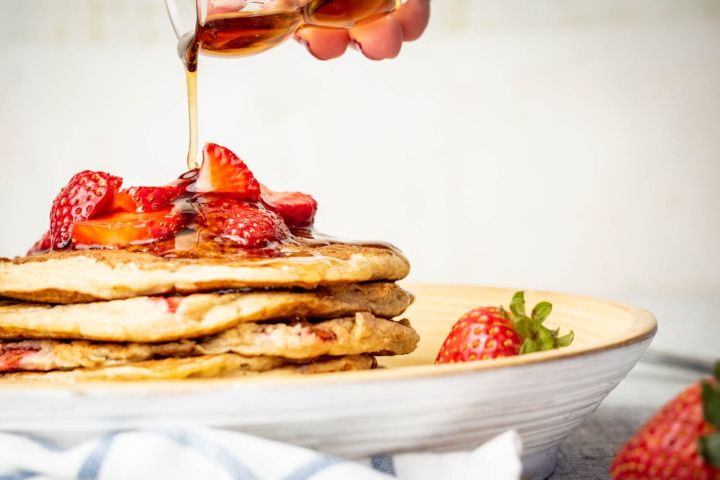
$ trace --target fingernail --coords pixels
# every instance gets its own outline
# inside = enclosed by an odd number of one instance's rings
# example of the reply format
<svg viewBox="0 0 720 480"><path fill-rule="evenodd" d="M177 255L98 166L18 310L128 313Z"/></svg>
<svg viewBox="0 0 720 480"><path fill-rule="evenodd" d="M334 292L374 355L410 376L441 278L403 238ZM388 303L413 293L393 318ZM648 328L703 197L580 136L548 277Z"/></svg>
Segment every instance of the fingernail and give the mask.
<svg viewBox="0 0 720 480"><path fill-rule="evenodd" d="M308 42L304 38L297 34L294 35L294 40L303 45L307 48L309 48L309 46Z"/></svg>
<svg viewBox="0 0 720 480"><path fill-rule="evenodd" d="M350 47L358 51L366 57L367 59L378 62L384 60L383 58L377 58L369 55L364 52L363 48L361 43L354 39L352 39L350 43Z"/></svg>
<svg viewBox="0 0 720 480"><path fill-rule="evenodd" d="M350 44L351 48L364 54L361 43L354 39L352 39Z"/></svg>

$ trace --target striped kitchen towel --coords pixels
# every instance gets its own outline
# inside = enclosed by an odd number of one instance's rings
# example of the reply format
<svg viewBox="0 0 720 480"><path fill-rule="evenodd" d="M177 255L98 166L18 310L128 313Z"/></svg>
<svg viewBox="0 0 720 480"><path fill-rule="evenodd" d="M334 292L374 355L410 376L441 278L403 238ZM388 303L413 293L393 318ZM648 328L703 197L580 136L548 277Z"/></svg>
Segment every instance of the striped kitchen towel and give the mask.
<svg viewBox="0 0 720 480"><path fill-rule="evenodd" d="M307 449L240 433L216 429L188 427L176 428L135 430L115 432L75 445L68 446L22 435L0 433L0 480L78 479L121 480L146 479L234 479L238 480L265 479L299 480L360 479L376 480L397 478L404 479L485 479L500 480L520 478L521 468L520 456L521 448L520 437L510 430L472 451L441 454L402 454L352 461L323 454Z"/></svg>

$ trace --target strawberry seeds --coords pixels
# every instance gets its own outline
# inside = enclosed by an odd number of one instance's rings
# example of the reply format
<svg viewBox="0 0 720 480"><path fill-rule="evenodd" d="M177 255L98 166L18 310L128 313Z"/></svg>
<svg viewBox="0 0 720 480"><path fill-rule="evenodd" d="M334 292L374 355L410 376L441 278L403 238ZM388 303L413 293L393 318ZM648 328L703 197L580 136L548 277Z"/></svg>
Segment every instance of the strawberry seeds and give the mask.
<svg viewBox="0 0 720 480"><path fill-rule="evenodd" d="M236 249L254 251L271 248L279 243L293 240L291 228L311 228L318 204L311 196L298 192L275 192L260 184L244 162L227 148L209 142L203 150L203 162L200 168L186 172L170 185L121 188L123 179L104 172L83 171L74 176L58 195L52 205L49 230L27 253L34 254L50 250L104 248L141 250L156 254L177 253L179 249L202 247Z"/></svg>

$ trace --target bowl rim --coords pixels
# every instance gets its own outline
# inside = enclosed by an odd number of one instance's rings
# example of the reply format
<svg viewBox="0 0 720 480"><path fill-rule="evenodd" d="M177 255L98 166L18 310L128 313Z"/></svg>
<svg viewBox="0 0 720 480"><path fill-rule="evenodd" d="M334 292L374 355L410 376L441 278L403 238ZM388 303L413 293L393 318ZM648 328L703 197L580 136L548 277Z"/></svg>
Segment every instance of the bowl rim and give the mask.
<svg viewBox="0 0 720 480"><path fill-rule="evenodd" d="M48 392L68 391L88 394L100 391L125 392L139 392L156 391L177 393L188 392L200 393L212 390L262 386L269 388L294 386L307 387L325 385L345 385L349 383L370 383L394 381L403 381L455 376L486 371L505 370L551 362L565 361L619 349L641 343L653 337L657 331L656 317L648 310L590 296L531 289L523 290L534 295L553 297L565 297L586 302L593 302L617 308L626 312L632 317L632 331L628 336L580 349L561 349L486 361L446 364L416 365L360 371L337 372L318 375L235 377L208 379L161 380L117 382L93 381L78 383L44 383L19 381L3 385L0 381L0 394L17 391ZM511 293L523 289L465 284L424 283L416 282L403 284L403 288L464 288Z"/></svg>

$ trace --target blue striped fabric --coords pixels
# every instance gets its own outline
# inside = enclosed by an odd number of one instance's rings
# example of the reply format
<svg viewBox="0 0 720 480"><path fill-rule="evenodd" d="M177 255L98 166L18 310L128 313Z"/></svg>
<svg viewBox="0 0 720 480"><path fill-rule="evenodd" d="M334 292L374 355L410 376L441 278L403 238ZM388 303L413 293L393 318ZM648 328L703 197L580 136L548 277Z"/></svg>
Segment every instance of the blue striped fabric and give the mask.
<svg viewBox="0 0 720 480"><path fill-rule="evenodd" d="M92 447L82 460L75 476L76 480L98 480L102 478L103 465L118 436L125 434L150 435L167 439L181 446L191 449L205 457L220 467L234 480L258 480L262 477L256 474L223 445L195 430L173 429L146 429L110 432L93 441ZM308 480L325 469L345 461L336 457L318 454L317 458L299 467L287 476L282 480ZM396 475L393 457L386 455L378 455L370 458L370 465L374 470L394 477ZM45 476L47 472L39 470L21 470L0 476L0 480L29 480L37 476ZM41 438L26 436L23 437L50 452L61 454L70 452L73 448L66 448Z"/></svg>
<svg viewBox="0 0 720 480"><path fill-rule="evenodd" d="M229 475L233 480L255 480L259 478L247 467L221 445L205 437L201 437L196 433L190 434L186 431L182 430L147 430L144 432L160 435L172 440L181 445L191 448L207 457L222 467Z"/></svg>
<svg viewBox="0 0 720 480"><path fill-rule="evenodd" d="M375 455L371 457L371 465L373 469L382 473L395 477L396 473L394 461L393 457L388 455Z"/></svg>
<svg viewBox="0 0 720 480"><path fill-rule="evenodd" d="M31 478L36 475L36 472L26 471L20 471L10 474L0 475L0 480L26 480Z"/></svg>
<svg viewBox="0 0 720 480"><path fill-rule="evenodd" d="M414 479L420 471L426 478L446 478L448 466L443 454L428 454L407 463L413 455L378 455L356 462L294 446L237 432L189 426L116 431L71 447L65 447L42 439L0 432L0 480L33 480L40 477L85 480L121 480L147 472L167 472L166 478L194 479L199 473L212 470L218 476L235 480L257 480L267 478L278 480L313 480L318 477L364 479L397 478ZM474 451L453 454L453 471L457 471L457 462L486 462L492 473L484 478L518 480L522 468L520 457L521 445L518 433L510 431L496 438ZM197 455L186 455L190 451Z"/></svg>
<svg viewBox="0 0 720 480"><path fill-rule="evenodd" d="M103 461L109 451L114 440L118 432L112 432L105 435L100 438L97 445L86 458L79 470L77 476L77 480L94 480L98 478L101 470Z"/></svg>

